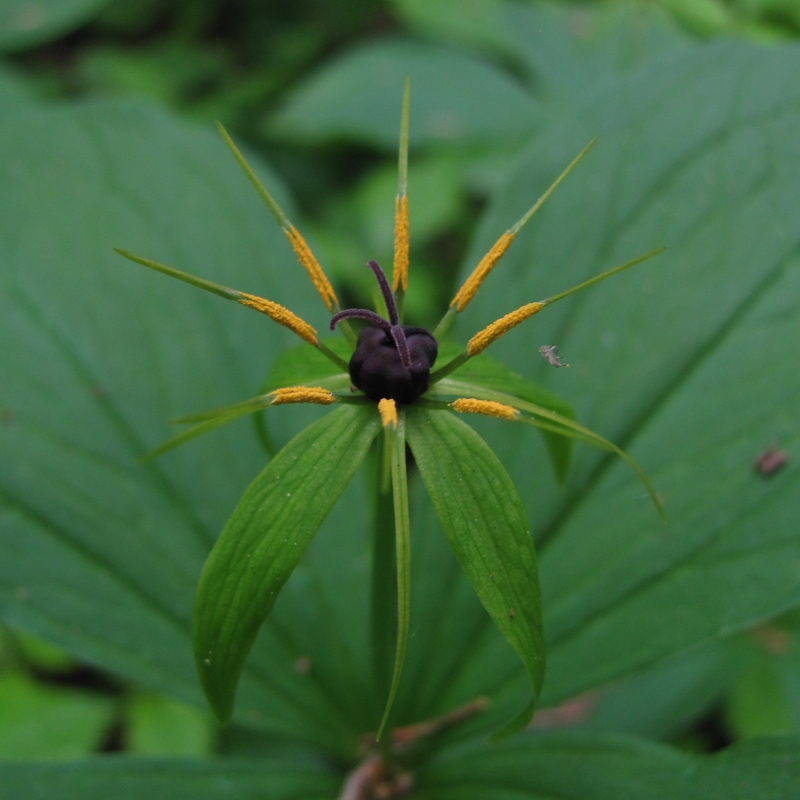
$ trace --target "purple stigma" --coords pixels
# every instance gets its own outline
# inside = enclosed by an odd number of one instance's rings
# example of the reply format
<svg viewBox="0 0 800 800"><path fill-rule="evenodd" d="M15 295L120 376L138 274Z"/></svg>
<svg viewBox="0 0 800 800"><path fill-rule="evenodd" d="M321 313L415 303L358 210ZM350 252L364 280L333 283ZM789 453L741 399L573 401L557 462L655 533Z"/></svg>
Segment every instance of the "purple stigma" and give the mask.
<svg viewBox="0 0 800 800"><path fill-rule="evenodd" d="M375 260L367 262L377 280L388 311L389 321L372 311L365 309L348 309L339 312L332 317L329 329L334 330L336 325L340 320L348 318L356 318L363 319L390 334L400 355L403 365L407 368L411 368L411 362L407 339L403 327L400 323L399 315L395 299L386 277L379 264Z"/></svg>

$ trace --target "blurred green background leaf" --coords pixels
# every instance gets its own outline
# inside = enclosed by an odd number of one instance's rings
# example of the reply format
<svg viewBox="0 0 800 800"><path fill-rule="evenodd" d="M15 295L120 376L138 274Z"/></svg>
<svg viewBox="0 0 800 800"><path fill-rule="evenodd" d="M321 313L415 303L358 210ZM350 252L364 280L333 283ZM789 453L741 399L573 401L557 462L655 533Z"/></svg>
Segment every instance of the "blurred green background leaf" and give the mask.
<svg viewBox="0 0 800 800"><path fill-rule="evenodd" d="M0 0L0 50L11 50L25 48L38 44L68 32L75 27L88 21L99 9L108 4L109 0Z"/></svg>
<svg viewBox="0 0 800 800"><path fill-rule="evenodd" d="M393 94L408 74L412 83L411 113L414 123L410 132L411 147L427 144L493 140L497 138L528 136L540 119L534 100L519 83L502 71L476 59L435 46L414 42L386 41L346 54L340 61L327 64L325 70L294 91L285 108L276 114L269 131L278 136L309 141L343 138L363 142L392 151L396 149L399 120L397 102Z"/></svg>
<svg viewBox="0 0 800 800"><path fill-rule="evenodd" d="M369 676L369 487L358 478L337 506L282 594L249 662L234 727L221 734L207 721L190 658L187 617L204 553L266 456L246 420L143 468L134 459L169 435L168 418L252 396L291 337L260 318L121 262L109 248L126 246L200 275L283 302L322 330L327 319L281 236L219 141L198 123L220 118L273 166L258 171L320 253L349 303L370 303L368 258L390 261L400 87L412 75L411 282L406 308L412 321L433 325L463 275L591 137L600 143L515 243L454 332L460 341L501 314L662 243L668 250L660 259L547 311L498 343L493 354L574 404L578 420L629 449L662 493L671 524L664 530L627 467L579 445L565 489L557 487L540 439L488 420L475 423L512 474L537 531L550 663L535 735L489 757L476 742L517 708L527 689L512 651L492 627L455 563L417 481L414 493L412 640L395 711L400 722L416 722L488 693L493 708L432 744L437 754L419 774L419 796L502 795L497 775L512 775L517 795L642 797L643 783L676 797L795 797L797 743L791 736L739 745L707 760L611 733L670 740L684 750L706 752L738 739L800 731L795 608L800 605L796 524L798 280L797 51L798 14L792 1L550 5L482 0L454 3L240 3L141 1L60 5L27 31L0 29L0 170L0 375L0 513L0 613L15 629L0 657L0 683L12 697L0 722L1 757L72 757L101 749L150 754L273 758L267 765L103 760L80 765L3 768L0 798L59 783L65 797L105 796L122 786L154 797L270 786L275 796L334 796L344 775L295 752L297 742L353 762L351 742L374 725L381 709ZM316 410L283 409L266 423L277 447L318 414ZM771 444L789 453L788 465L769 478L753 470L753 458ZM572 368L552 371L535 352L541 344L557 344ZM50 663L20 629L63 647ZM4 3L0 15L18 14L23 3ZM581 728L580 736L549 733L561 727Z"/></svg>

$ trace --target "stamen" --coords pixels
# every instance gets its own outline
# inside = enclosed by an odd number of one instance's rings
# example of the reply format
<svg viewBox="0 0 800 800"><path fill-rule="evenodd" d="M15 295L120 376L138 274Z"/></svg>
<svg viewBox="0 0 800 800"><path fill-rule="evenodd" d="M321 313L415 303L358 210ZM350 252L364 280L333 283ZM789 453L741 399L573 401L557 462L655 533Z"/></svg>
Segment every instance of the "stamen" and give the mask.
<svg viewBox="0 0 800 800"><path fill-rule="evenodd" d="M291 330L305 341L315 346L319 344L316 331L313 327L289 310L279 304L260 297L241 292L237 299L240 304L250 307L268 316L276 322Z"/></svg>
<svg viewBox="0 0 800 800"><path fill-rule="evenodd" d="M525 305L518 309L500 318L472 337L467 344L467 353L471 356L475 356L484 350L497 339L531 316L537 313L544 307L542 303L534 302Z"/></svg>
<svg viewBox="0 0 800 800"><path fill-rule="evenodd" d="M268 394L274 398L271 405L276 405L298 403L310 403L324 405L329 405L335 403L335 397L333 393L326 389L315 387L294 386L276 389Z"/></svg>
<svg viewBox="0 0 800 800"><path fill-rule="evenodd" d="M384 398L379 401L378 408L381 418L382 424L384 428L391 426L392 428L396 428L398 421L397 408L394 400Z"/></svg>
<svg viewBox="0 0 800 800"><path fill-rule="evenodd" d="M407 187L408 175L409 116L410 96L410 78L406 77L401 114L400 136L398 154L398 190L395 208L395 236L393 270L392 288L395 292L399 290L405 293L407 289L408 279L409 251L409 229Z"/></svg>
<svg viewBox="0 0 800 800"><path fill-rule="evenodd" d="M304 267L329 311L339 307L338 299L327 277L306 242L294 226L284 230L295 252L300 263Z"/></svg>
<svg viewBox="0 0 800 800"><path fill-rule="evenodd" d="M396 197L395 216L395 235L392 288L396 293L398 290L406 292L408 284L409 246L408 197L405 195Z"/></svg>
<svg viewBox="0 0 800 800"><path fill-rule="evenodd" d="M508 248L516 235L507 230L495 243L479 263L451 301L450 306L456 306L459 312L464 310L490 272Z"/></svg>
<svg viewBox="0 0 800 800"><path fill-rule="evenodd" d="M459 398L450 404L453 409L460 413L475 413L507 420L514 421L520 417L520 412L508 405L494 401L489 401L470 398Z"/></svg>

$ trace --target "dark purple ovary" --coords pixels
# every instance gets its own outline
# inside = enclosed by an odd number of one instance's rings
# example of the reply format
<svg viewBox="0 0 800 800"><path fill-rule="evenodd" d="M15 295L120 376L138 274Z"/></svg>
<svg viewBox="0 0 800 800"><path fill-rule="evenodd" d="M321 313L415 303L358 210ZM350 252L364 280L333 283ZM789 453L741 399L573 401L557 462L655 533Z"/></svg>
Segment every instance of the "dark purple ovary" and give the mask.
<svg viewBox="0 0 800 800"><path fill-rule="evenodd" d="M378 327L368 326L359 333L356 349L349 363L349 371L352 383L374 402L386 398L394 399L398 404L411 404L428 389L430 372L438 354L438 345L433 336L423 327L402 326L407 340L411 366L405 367L393 338L389 333Z"/></svg>

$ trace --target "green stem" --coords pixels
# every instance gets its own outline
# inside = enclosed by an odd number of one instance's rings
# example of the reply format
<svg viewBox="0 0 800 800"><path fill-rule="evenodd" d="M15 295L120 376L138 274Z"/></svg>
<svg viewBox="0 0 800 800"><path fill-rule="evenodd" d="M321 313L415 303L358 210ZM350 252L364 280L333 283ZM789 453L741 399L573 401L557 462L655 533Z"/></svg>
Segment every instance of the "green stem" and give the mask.
<svg viewBox="0 0 800 800"><path fill-rule="evenodd" d="M398 688L404 662L410 625L410 526L405 446L405 411L399 411L397 427L387 426L387 444L391 439L391 466L396 542L397 597L397 640L393 675L385 710L375 739L379 741L388 720Z"/></svg>

